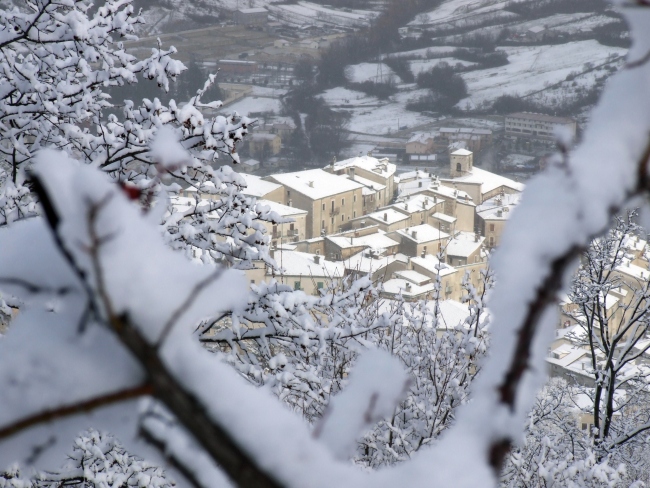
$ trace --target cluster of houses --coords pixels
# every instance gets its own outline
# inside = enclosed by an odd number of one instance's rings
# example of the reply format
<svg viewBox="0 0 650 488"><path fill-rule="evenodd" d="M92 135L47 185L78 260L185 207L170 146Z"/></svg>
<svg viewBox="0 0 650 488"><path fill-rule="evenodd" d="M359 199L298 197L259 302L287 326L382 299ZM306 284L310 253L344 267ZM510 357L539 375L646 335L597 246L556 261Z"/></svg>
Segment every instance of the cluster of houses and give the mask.
<svg viewBox="0 0 650 488"><path fill-rule="evenodd" d="M419 170L397 175L395 164L366 155L332 163L325 168L275 174L263 177L242 173L247 186L243 192L282 217L283 223L264 223L271 241L272 255L281 271L275 270L260 262L255 269L247 271L251 285L273 279L312 294L350 275L370 275L372 279L383 284L383 292L387 298L401 294L407 301L433 298L436 280L440 277L440 297L459 301L463 294L462 281L467 274L476 288L481 286L480 271L486 268L489 250L498 245L503 226L523 189L522 184L473 166L473 152L459 149L451 155L449 179ZM177 199L177 205L191 205L197 196L195 189L185 189Z"/></svg>

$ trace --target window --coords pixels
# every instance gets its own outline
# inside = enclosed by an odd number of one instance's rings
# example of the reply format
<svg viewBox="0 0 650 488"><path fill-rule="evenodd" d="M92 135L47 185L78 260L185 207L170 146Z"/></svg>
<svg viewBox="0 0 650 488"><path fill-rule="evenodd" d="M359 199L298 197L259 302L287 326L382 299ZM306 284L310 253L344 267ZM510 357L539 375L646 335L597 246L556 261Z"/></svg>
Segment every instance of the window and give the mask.
<svg viewBox="0 0 650 488"><path fill-rule="evenodd" d="M317 282L317 289L323 289L324 285L323 282Z"/></svg>
<svg viewBox="0 0 650 488"><path fill-rule="evenodd" d="M295 230L295 224L293 223L290 224L290 229L291 231Z"/></svg>
<svg viewBox="0 0 650 488"><path fill-rule="evenodd" d="M343 213L341 216L341 220L342 222L345 221L345 216Z"/></svg>
<svg viewBox="0 0 650 488"><path fill-rule="evenodd" d="M255 284L255 280L253 279L251 279L250 282L250 284Z"/></svg>
<svg viewBox="0 0 650 488"><path fill-rule="evenodd" d="M325 220L322 220L321 229L323 229L324 231L325 227Z"/></svg>
<svg viewBox="0 0 650 488"><path fill-rule="evenodd" d="M325 209L325 203L322 203L322 210L324 213Z"/></svg>
<svg viewBox="0 0 650 488"><path fill-rule="evenodd" d="M426 255L427 251L427 246L425 246L427 245L423 246L423 251Z"/></svg>
<svg viewBox="0 0 650 488"><path fill-rule="evenodd" d="M331 225L334 226L334 217L331 217Z"/></svg>
<svg viewBox="0 0 650 488"><path fill-rule="evenodd" d="M291 194L290 190L287 190L287 198L290 198Z"/></svg>
<svg viewBox="0 0 650 488"><path fill-rule="evenodd" d="M353 196L353 203L356 203L357 199L357 195L355 193Z"/></svg>
<svg viewBox="0 0 650 488"><path fill-rule="evenodd" d="M490 232L494 232L495 228L495 224L490 224L489 226L489 230Z"/></svg>
<svg viewBox="0 0 650 488"><path fill-rule="evenodd" d="M345 200L343 197L341 200L341 205L344 206L345 204Z"/></svg>
<svg viewBox="0 0 650 488"><path fill-rule="evenodd" d="M299 281L295 281L294 284L294 290L301 290L301 282Z"/></svg>
<svg viewBox="0 0 650 488"><path fill-rule="evenodd" d="M333 200L331 200L331 212L334 212L335 201Z"/></svg>
<svg viewBox="0 0 650 488"><path fill-rule="evenodd" d="M353 211L353 218L356 218L356 211Z"/></svg>
<svg viewBox="0 0 650 488"><path fill-rule="evenodd" d="M489 244L490 246L494 246L494 237L490 237L489 240Z"/></svg>
<svg viewBox="0 0 650 488"><path fill-rule="evenodd" d="M457 163L456 166L456 171L461 172L462 170L462 168L461 163Z"/></svg>

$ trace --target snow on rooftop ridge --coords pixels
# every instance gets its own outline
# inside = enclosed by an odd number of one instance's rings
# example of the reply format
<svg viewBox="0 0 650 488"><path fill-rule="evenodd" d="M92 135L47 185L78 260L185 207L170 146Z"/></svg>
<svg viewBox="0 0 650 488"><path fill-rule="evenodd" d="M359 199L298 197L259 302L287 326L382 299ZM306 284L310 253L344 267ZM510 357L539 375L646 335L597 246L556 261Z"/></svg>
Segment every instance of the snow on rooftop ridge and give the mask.
<svg viewBox="0 0 650 488"><path fill-rule="evenodd" d="M446 233L441 231L428 224L421 224L419 225L399 230L396 232L405 237L418 243L422 243L427 242L444 239L451 237Z"/></svg>
<svg viewBox="0 0 650 488"><path fill-rule="evenodd" d="M479 249L480 249L483 244L485 237L478 236L477 234L471 232L459 231L452 238L447 245L446 250L447 255L467 258L468 257Z"/></svg>
<svg viewBox="0 0 650 488"><path fill-rule="evenodd" d="M332 163L332 167L335 171L340 169L352 167L358 167L387 177L391 175L395 174L397 168L395 164L389 162L387 158L383 158L379 159L369 155L362 156L357 156Z"/></svg>
<svg viewBox="0 0 650 488"><path fill-rule="evenodd" d="M281 253L276 251L275 258L276 262L281 266L282 270L280 274L284 276L297 276L330 278L334 279L343 277L345 272L345 266L343 262L337 261L327 261L324 256L296 251L290 251L282 250Z"/></svg>
<svg viewBox="0 0 650 488"><path fill-rule="evenodd" d="M270 207L270 210L277 213L283 217L305 214L309 213L305 210L298 208L289 206L268 200L263 199L256 202L259 204Z"/></svg>
<svg viewBox="0 0 650 488"><path fill-rule="evenodd" d="M247 186L241 191L245 195L261 198L267 195L271 192L282 187L277 183L266 180L254 175L244 174L238 175L245 180Z"/></svg>
<svg viewBox="0 0 650 488"><path fill-rule="evenodd" d="M319 199L338 194L363 188L364 186L345 177L332 174L320 169L313 169L290 173L283 173L271 175L272 178L289 189L294 190L313 199Z"/></svg>

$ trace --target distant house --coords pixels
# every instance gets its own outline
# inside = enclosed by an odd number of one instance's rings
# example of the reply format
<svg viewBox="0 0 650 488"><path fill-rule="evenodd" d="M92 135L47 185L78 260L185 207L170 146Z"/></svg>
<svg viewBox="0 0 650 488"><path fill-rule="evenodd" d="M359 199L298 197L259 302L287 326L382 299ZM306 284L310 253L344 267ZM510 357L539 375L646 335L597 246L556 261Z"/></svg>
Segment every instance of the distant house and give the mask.
<svg viewBox="0 0 650 488"><path fill-rule="evenodd" d="M249 159L245 161L243 161L241 167L243 172L248 173L252 173L260 169L260 162L254 159Z"/></svg>
<svg viewBox="0 0 650 488"><path fill-rule="evenodd" d="M405 147L407 155L413 155L432 154L434 147L434 135L431 133L417 133L412 136L407 142Z"/></svg>
<svg viewBox="0 0 650 488"><path fill-rule="evenodd" d="M248 26L255 25L264 25L268 23L268 11L264 8L247 8L245 9L239 9L234 12L233 17L234 22L239 25L244 25Z"/></svg>
<svg viewBox="0 0 650 488"><path fill-rule="evenodd" d="M546 28L543 26L534 26L526 31L525 35L529 40L538 41L542 41L546 33Z"/></svg>
<svg viewBox="0 0 650 488"><path fill-rule="evenodd" d="M251 155L262 159L266 159L271 156L276 155L281 151L281 139L279 135L275 134L258 132L252 134L247 138L249 146L249 151Z"/></svg>
<svg viewBox="0 0 650 488"><path fill-rule="evenodd" d="M225 75L248 75L255 74L258 70L258 66L257 62L253 61L222 59L217 62L218 69Z"/></svg>
<svg viewBox="0 0 650 488"><path fill-rule="evenodd" d="M555 132L558 130L564 130L570 138L575 138L576 134L577 126L575 119L566 117L560 117L528 112L519 112L505 116L505 135L512 137L533 139L552 142L555 141Z"/></svg>
<svg viewBox="0 0 650 488"><path fill-rule="evenodd" d="M493 139L493 135L492 131L487 129L467 128L447 128L439 128L437 137L438 143L443 146L448 146L455 143L464 143L464 148L474 152L477 152L491 145Z"/></svg>

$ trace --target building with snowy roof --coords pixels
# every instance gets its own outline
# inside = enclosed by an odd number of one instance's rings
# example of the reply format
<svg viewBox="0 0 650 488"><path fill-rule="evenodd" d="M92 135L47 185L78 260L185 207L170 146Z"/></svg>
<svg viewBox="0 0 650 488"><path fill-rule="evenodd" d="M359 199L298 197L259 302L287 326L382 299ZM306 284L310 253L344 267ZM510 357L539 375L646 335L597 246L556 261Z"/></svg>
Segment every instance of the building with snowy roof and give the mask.
<svg viewBox="0 0 650 488"><path fill-rule="evenodd" d="M264 179L283 185L285 192L285 204L308 211L306 235L309 238L336 233L348 226L349 221L362 215L362 209L363 185L343 176L339 176L320 169L314 169L290 173L274 174Z"/></svg>
<svg viewBox="0 0 650 488"><path fill-rule="evenodd" d="M486 239L485 244L489 249L499 245L507 221L511 215L512 211L520 201L520 193L508 194L504 193L486 200L480 205L476 207L476 221L477 231Z"/></svg>
<svg viewBox="0 0 650 488"><path fill-rule="evenodd" d="M367 249L378 255L386 253L393 254L399 250L399 242L387 236L386 233L374 227L374 232L365 234L363 229L325 237L325 255L331 259L340 260L344 260L348 258L352 255Z"/></svg>
<svg viewBox="0 0 650 488"><path fill-rule="evenodd" d="M448 234L437 229L428 224L424 224L398 230L389 235L400 241L400 252L409 256L414 257L429 254L434 254L442 251L450 237Z"/></svg>
<svg viewBox="0 0 650 488"><path fill-rule="evenodd" d="M296 207L292 207L268 200L258 200L256 209L261 210L268 210L277 214L284 222L272 222L262 221L267 230L267 233L271 239L271 246L276 248L281 245L289 243L293 243L304 239L306 234L307 211Z"/></svg>
<svg viewBox="0 0 650 488"><path fill-rule="evenodd" d="M391 207L387 207L383 209L366 215L358 217L351 222L352 229L360 229L371 225L375 225L384 232L391 232L408 227L410 224L410 215L401 212Z"/></svg>
<svg viewBox="0 0 650 488"><path fill-rule="evenodd" d="M268 21L268 12L265 8L260 7L256 8L244 8L236 10L233 14L233 20L235 24L248 26L257 25L265 25Z"/></svg>
<svg viewBox="0 0 650 488"><path fill-rule="evenodd" d="M543 141L554 142L556 131L563 131L569 139L575 139L577 128L577 124L575 119L566 117L560 117L528 112L519 112L510 114L505 117L505 135L516 138L534 139Z"/></svg>
<svg viewBox="0 0 650 488"><path fill-rule="evenodd" d="M321 289L325 289L331 284L340 283L345 274L345 265L340 261L336 262L327 260L325 256L294 251L289 251L281 248L274 251L272 256L282 271L273 272L270 268L267 272L267 281L272 278L291 287L295 290L301 290L308 294L317 295Z"/></svg>
<svg viewBox="0 0 650 488"><path fill-rule="evenodd" d="M450 265L458 267L473 263L478 263L488 258L483 249L485 238L476 233L468 232L456 232L450 239L445 249L447 261Z"/></svg>
<svg viewBox="0 0 650 488"><path fill-rule="evenodd" d="M452 186L469 194L476 204L480 204L489 199L501 193L509 194L523 192L525 185L508 178L473 166L473 154L469 151L460 149L451 154L450 165L450 178L440 179L444 184Z"/></svg>
<svg viewBox="0 0 650 488"><path fill-rule="evenodd" d="M283 204L286 203L284 198L285 194L285 191L283 186L274 182L265 180L257 176L246 174L240 174L240 176L246 183L246 187L241 190L244 195L258 199L263 199Z"/></svg>
<svg viewBox="0 0 650 488"><path fill-rule="evenodd" d="M346 274L358 277L370 276L373 282L384 282L390 279L396 271L404 270L408 268L409 262L409 258L403 254L399 253L390 253L386 252L381 254L372 249L368 248L349 257L343 260L346 270Z"/></svg>
<svg viewBox="0 0 650 488"><path fill-rule="evenodd" d="M365 182L373 182L381 186L368 185L364 183L367 187L378 191L376 206L383 206L389 204L396 194L395 176L396 170L396 165L389 162L386 158L380 159L367 155L334 162L324 169L336 175L347 175L353 180L357 177L363 178ZM380 190L380 186L384 187Z"/></svg>

